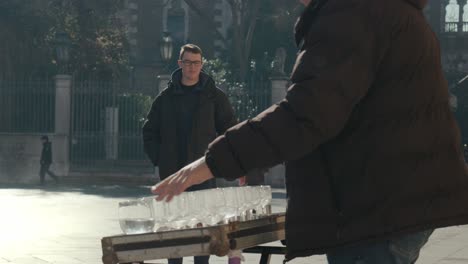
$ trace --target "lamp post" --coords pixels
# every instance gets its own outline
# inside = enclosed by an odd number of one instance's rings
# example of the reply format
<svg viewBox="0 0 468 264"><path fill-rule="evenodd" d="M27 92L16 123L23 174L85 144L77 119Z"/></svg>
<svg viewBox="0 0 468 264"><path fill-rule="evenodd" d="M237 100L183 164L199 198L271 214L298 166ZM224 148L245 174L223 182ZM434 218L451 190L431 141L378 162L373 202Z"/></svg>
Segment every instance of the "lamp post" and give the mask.
<svg viewBox="0 0 468 264"><path fill-rule="evenodd" d="M173 53L173 45L174 43L172 37L171 37L169 32L163 32L163 35L161 39L159 44L160 52L161 59L163 63L162 72L157 76L158 82L158 91L160 92L167 84L170 79L170 75L168 74L167 73L170 66L171 61Z"/></svg>
<svg viewBox="0 0 468 264"><path fill-rule="evenodd" d="M162 61L166 63L170 62L171 58L172 60L173 50L173 40L169 32L163 32L163 34L162 38L160 42L160 53Z"/></svg>
<svg viewBox="0 0 468 264"><path fill-rule="evenodd" d="M65 74L67 71L67 65L70 57L69 53L69 49L71 45L71 42L69 37L67 33L62 31L57 31L59 32L56 32L54 44L55 44L55 54L59 69L59 70L61 74Z"/></svg>
<svg viewBox="0 0 468 264"><path fill-rule="evenodd" d="M70 39L67 33L62 31L57 31L55 37L54 43L55 53L55 58L58 64L58 73L55 77L55 129L54 140L58 146L62 146L58 149L56 157L60 157L55 164L56 164L57 172L63 176L67 176L69 172L70 162L70 137L71 103L71 94L72 78L68 73L68 69L67 65L70 59L69 50L71 43Z"/></svg>

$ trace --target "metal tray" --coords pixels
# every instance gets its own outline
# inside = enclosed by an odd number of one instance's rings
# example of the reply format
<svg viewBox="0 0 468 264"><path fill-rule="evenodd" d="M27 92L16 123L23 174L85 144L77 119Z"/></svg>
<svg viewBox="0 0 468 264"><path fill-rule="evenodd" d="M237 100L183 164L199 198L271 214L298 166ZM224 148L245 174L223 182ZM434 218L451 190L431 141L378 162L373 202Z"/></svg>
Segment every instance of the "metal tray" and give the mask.
<svg viewBox="0 0 468 264"><path fill-rule="evenodd" d="M103 255L102 259L104 264L110 264L140 262L147 260L174 258L189 256L211 255L224 256L231 250L236 249L243 249L262 244L284 239L285 213L277 213L257 219L245 221L237 221L221 225L207 227L141 234L135 235L120 235L102 238L101 242L102 244Z"/></svg>

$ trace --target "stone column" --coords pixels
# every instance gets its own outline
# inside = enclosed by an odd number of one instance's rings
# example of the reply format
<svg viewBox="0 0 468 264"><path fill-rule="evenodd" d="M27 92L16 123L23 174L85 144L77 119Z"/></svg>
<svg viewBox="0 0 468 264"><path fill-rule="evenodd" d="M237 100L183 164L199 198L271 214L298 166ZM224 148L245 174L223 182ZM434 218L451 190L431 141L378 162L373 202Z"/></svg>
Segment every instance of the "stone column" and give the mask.
<svg viewBox="0 0 468 264"><path fill-rule="evenodd" d="M272 104L278 103L285 98L286 92L290 82L288 77L283 74L278 74L270 78L271 84L271 100ZM283 188L285 184L285 165L281 164L274 167L270 168L265 178L266 184L276 187Z"/></svg>
<svg viewBox="0 0 468 264"><path fill-rule="evenodd" d="M163 75L158 75L157 78L158 87L157 94L159 94L162 90L166 88L168 83L170 80L171 76L167 74L161 74Z"/></svg>
<svg viewBox="0 0 468 264"><path fill-rule="evenodd" d="M468 23L468 21L465 21L464 19L464 15L466 16L468 15L464 13L465 11L464 7L468 4L468 0L460 0L459 4L460 6L460 33L462 34L466 34L468 31L468 25L465 24Z"/></svg>
<svg viewBox="0 0 468 264"><path fill-rule="evenodd" d="M466 0L458 0L459 10L459 15L458 28L458 32L461 36L463 33L463 16L464 10L463 10L465 3L466 5Z"/></svg>
<svg viewBox="0 0 468 264"><path fill-rule="evenodd" d="M272 104L276 103L284 99L286 95L286 92L288 88L289 84L289 78L283 75L278 75L280 76L274 76L270 78L271 84L271 100Z"/></svg>
<svg viewBox="0 0 468 264"><path fill-rule="evenodd" d="M70 164L69 153L70 145L69 147L70 137L71 111L71 97L72 77L69 75L55 75L55 133L52 139L51 138L53 149L53 171L59 176L68 176Z"/></svg>
<svg viewBox="0 0 468 264"><path fill-rule="evenodd" d="M118 138L119 130L118 132L119 122L119 109L116 107L105 107L105 135L106 133L105 142L105 154L107 160L118 160Z"/></svg>
<svg viewBox="0 0 468 264"><path fill-rule="evenodd" d="M158 86L157 89L156 94L158 94L168 86L168 82L170 81L171 77L171 75L167 74L162 74L157 76L157 82ZM155 167L155 176L157 179L158 182L160 179L159 172L159 168L157 167Z"/></svg>
<svg viewBox="0 0 468 264"><path fill-rule="evenodd" d="M449 5L450 0L443 0L439 2L440 14L439 20L440 26L440 33L444 33L447 31L446 16L446 10L448 3ZM432 0L436 2L438 1L436 0Z"/></svg>

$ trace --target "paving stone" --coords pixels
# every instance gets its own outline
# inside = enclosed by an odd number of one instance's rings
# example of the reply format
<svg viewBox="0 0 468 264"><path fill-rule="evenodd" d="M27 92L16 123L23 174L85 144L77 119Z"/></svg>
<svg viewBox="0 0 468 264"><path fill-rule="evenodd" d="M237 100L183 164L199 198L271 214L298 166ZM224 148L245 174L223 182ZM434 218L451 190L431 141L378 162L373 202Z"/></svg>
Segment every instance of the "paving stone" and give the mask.
<svg viewBox="0 0 468 264"><path fill-rule="evenodd" d="M21 257L12 259L10 263L13 264L51 264L51 262L49 262L36 258L32 256L29 256L25 257Z"/></svg>
<svg viewBox="0 0 468 264"><path fill-rule="evenodd" d="M83 264L85 263L77 258L60 254L54 254L52 255L34 255L32 256L38 259L43 260L47 263L62 264Z"/></svg>
<svg viewBox="0 0 468 264"><path fill-rule="evenodd" d="M436 264L466 264L468 263L468 259L466 258L462 259L454 258L446 258L441 260ZM418 262L418 264L420 263L425 264L424 262Z"/></svg>
<svg viewBox="0 0 468 264"><path fill-rule="evenodd" d="M118 222L117 203L125 199L140 197L149 195L148 188L133 189L117 186L75 188L64 186L59 186L53 189L17 188L0 188L0 193L3 203L2 211L9 212L9 217L2 220L2 227L9 226L2 229L2 239L0 239L0 264L102 264L101 237L122 234ZM458 226L436 230L422 251L418 264L468 264L468 226ZM325 255L294 259L287 264L327 264ZM274 212L283 211L286 206L284 190L274 190L275 198L272 203ZM260 259L260 254L245 254L246 260L243 264L258 263ZM209 259L211 264L227 264L227 257L219 257L213 256ZM273 254L270 264L282 264L283 256ZM184 263L193 263L193 258L184 258ZM149 263L167 263L167 260L156 260Z"/></svg>

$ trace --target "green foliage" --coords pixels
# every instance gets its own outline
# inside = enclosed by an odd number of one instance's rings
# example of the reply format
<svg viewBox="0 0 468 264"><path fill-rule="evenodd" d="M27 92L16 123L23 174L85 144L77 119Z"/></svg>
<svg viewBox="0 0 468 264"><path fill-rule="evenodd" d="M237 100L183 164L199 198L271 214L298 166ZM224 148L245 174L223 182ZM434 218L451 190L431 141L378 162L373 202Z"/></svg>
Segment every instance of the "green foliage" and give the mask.
<svg viewBox="0 0 468 264"><path fill-rule="evenodd" d="M119 13L123 6L123 0L31 0L27 1L17 0L1 0L0 5L0 36L3 40L0 44L0 59L4 62L2 73L9 73L25 72L29 74L37 72L50 72L57 69L54 57L54 36L57 31L66 31L72 40L70 64L67 72L85 75L91 75L104 79L110 79L117 76L122 72L127 72L128 62L128 46L126 42L124 29L119 18Z"/></svg>
<svg viewBox="0 0 468 264"><path fill-rule="evenodd" d="M151 96L146 95L139 93L125 93L117 96L117 106L119 109L119 131L125 133L129 130L134 133L135 128L140 129L146 119L146 116L150 109L153 100Z"/></svg>
<svg viewBox="0 0 468 264"><path fill-rule="evenodd" d="M285 68L285 72L290 72L294 64L296 57L297 49L294 38L293 31L295 22L300 15L303 9L302 5L296 0L296 4L292 4L290 0L278 0L273 4L264 3L259 11L260 15L257 21L255 32L252 42L252 48L250 58L258 61L262 60L265 53L267 53L271 56L274 56L277 49L281 47L286 49L287 53Z"/></svg>
<svg viewBox="0 0 468 264"><path fill-rule="evenodd" d="M0 60L2 63L2 68L1 75L6 76L12 76L18 73L28 73L28 76L36 76L48 71L51 69L49 48L45 37L48 33L52 20L46 16L40 6L44 4L45 0L33 0L29 1L13 0L2 0L0 3L0 37L2 40L0 43Z"/></svg>
<svg viewBox="0 0 468 264"><path fill-rule="evenodd" d="M227 63L224 62L219 59L205 61L203 68L205 72L212 76L215 81L216 85L220 88L225 91L232 105L237 116L240 121L254 117L258 112L258 107L254 102L247 88L246 83L241 82L237 82L232 79L234 79Z"/></svg>
<svg viewBox="0 0 468 264"><path fill-rule="evenodd" d="M126 72L128 65L128 46L126 42L124 29L118 17L118 13L123 7L123 0L102 0L98 1L84 0L49 0L48 15L52 17L55 26L49 32L54 33L58 30L64 30L69 34L72 42L70 65L71 72L83 75L92 75L101 79L111 79L117 76L122 72ZM49 34L48 39L53 43L53 34Z"/></svg>
<svg viewBox="0 0 468 264"><path fill-rule="evenodd" d="M145 159L144 152L142 148L141 129L146 119L146 116L150 109L153 100L151 96L138 93L126 93L117 95L117 106L119 110L119 159L133 159L137 158L141 159Z"/></svg>

